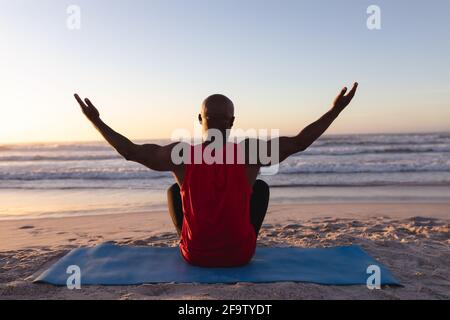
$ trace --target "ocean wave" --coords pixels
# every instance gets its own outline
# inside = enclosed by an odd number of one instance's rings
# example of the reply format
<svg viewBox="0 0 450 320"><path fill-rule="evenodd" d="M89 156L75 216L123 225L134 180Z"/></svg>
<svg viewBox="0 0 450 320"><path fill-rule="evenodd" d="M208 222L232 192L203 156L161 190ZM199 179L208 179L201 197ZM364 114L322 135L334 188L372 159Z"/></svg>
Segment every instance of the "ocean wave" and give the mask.
<svg viewBox="0 0 450 320"><path fill-rule="evenodd" d="M22 171L20 172L0 172L0 181L11 180L29 181L44 180L135 180L162 179L173 176L167 172L160 172L147 170L143 171L130 171L126 172L112 171L81 171L51 172L47 171L33 172ZM369 173L384 174L390 174L399 173L403 174L410 173L450 173L450 164L446 165L433 165L416 167L412 166L406 167L401 165L381 166L376 166L372 167L363 165L358 166L352 165L337 165L332 167L329 165L318 166L308 165L289 167L280 166L277 175L313 174L326 175L355 174L365 174Z"/></svg>
<svg viewBox="0 0 450 320"><path fill-rule="evenodd" d="M344 187L381 187L394 186L417 187L450 187L450 180L446 181L426 181L422 182L414 181L370 181L358 182L342 180L338 183L326 181L322 182L317 181L305 182L306 183L291 182L269 181L268 183L271 188L291 188L314 187L331 187L335 188ZM133 180L126 184L112 185L108 184L104 185L78 184L78 185L58 185L56 186L50 183L44 184L37 184L23 185L17 180L18 184L8 185L10 184L0 184L0 189L17 190L63 190L67 191L80 190L154 190L165 191L165 188L157 188L153 185L136 185ZM172 183L172 181L167 183L168 187ZM64 181L65 184L68 182Z"/></svg>
<svg viewBox="0 0 450 320"><path fill-rule="evenodd" d="M279 188L289 188L312 187L366 187L389 186L419 186L427 186L431 187L434 186L439 187L446 186L450 186L450 181L440 181L422 182L400 181L393 182L389 181L379 181L359 183L351 182L344 182L338 183L316 183L318 182L310 183L301 183L281 184L277 183L271 184L269 183L270 187Z"/></svg>
<svg viewBox="0 0 450 320"><path fill-rule="evenodd" d="M143 187L135 186L131 187L117 186L89 186L91 185L83 186L60 186L56 187L48 185L44 186L36 185L14 185L10 186L4 185L0 185L0 189L27 190L125 190L123 189L132 190L153 190L153 188L147 187Z"/></svg>
<svg viewBox="0 0 450 320"><path fill-rule="evenodd" d="M342 156L353 155L376 154L395 154L402 153L406 154L425 153L450 153L450 145L424 146L409 146L399 145L398 147L384 146L373 147L367 148L345 147L312 147L302 152L295 154L298 156L323 155Z"/></svg>
<svg viewBox="0 0 450 320"><path fill-rule="evenodd" d="M343 146L321 147L313 146L302 152L297 153L293 156L348 156L352 155L389 154L406 154L435 153L450 153L450 145L445 145L439 144L437 145L423 145L419 146L399 145L394 147L386 145L365 147ZM70 152L47 153L35 154L25 153L19 154L17 153L0 155L0 162L35 162L52 161L57 162L80 161L123 160L123 157L117 153L110 150L103 152L78 152Z"/></svg>
<svg viewBox="0 0 450 320"><path fill-rule="evenodd" d="M93 144L72 143L62 144L51 144L43 143L41 144L30 144L8 145L0 146L0 151L29 152L47 152L70 151L94 151L111 150L111 146L104 144L97 143Z"/></svg>
<svg viewBox="0 0 450 320"><path fill-rule="evenodd" d="M0 152L6 151L23 152L49 152L70 151L74 151L78 152L83 151L110 151L114 149L107 142L101 141L95 142L74 142L52 143L32 143L8 144L0 145ZM169 144L171 141L168 139L164 139L160 140L151 140L145 141L139 140L135 140L136 143L146 143Z"/></svg>
<svg viewBox="0 0 450 320"><path fill-rule="evenodd" d="M168 173L155 173L154 171L142 172L138 172L118 173L85 171L86 172L24 172L16 173L0 172L0 180L13 180L24 181L47 180L122 180L135 180L158 179L166 178L172 176Z"/></svg>
<svg viewBox="0 0 450 320"><path fill-rule="evenodd" d="M325 166L321 167L317 166L313 167L309 166L289 167L285 168L281 166L278 174L284 174L288 175L295 174L347 174L352 173L356 174L371 173L411 173L426 172L430 173L437 172L450 172L450 165L435 166L409 167L405 167L400 165L394 166L383 166L385 167L377 166L372 167L368 166L362 165L358 167L356 166L337 166L333 167Z"/></svg>
<svg viewBox="0 0 450 320"><path fill-rule="evenodd" d="M319 139L314 142L313 146L319 147L326 146L391 146L404 145L419 146L423 144L437 145L438 144L450 144L450 138L446 138L444 139L438 139L434 140L430 139L424 139L419 141L412 139L405 139L394 141L378 140L360 140L352 139L340 140L336 139L328 140L323 140Z"/></svg>
<svg viewBox="0 0 450 320"><path fill-rule="evenodd" d="M57 155L53 156L49 155L20 155L4 156L0 156L0 162L29 161L82 161L103 160L107 160L124 159L119 155L111 154L109 155L78 155L80 156L74 155Z"/></svg>

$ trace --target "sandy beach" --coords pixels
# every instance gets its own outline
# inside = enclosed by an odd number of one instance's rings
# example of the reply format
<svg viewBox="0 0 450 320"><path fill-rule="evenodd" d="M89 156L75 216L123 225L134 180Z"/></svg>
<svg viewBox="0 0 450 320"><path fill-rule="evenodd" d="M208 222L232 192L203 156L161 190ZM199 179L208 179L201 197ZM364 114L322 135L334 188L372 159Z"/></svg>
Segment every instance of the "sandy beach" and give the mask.
<svg viewBox="0 0 450 320"><path fill-rule="evenodd" d="M81 246L92 246L107 241L114 241L121 245L176 246L178 239L167 213L163 211L94 216L0 221L0 299L450 299L450 203L304 203L300 204L279 204L271 205L258 240L258 246L281 246L320 247L357 244L390 269L405 287L384 287L380 290L370 290L363 286L328 286L289 282L265 284L239 283L230 285L220 284L209 285L199 284L150 284L135 286L84 286L80 291L43 284L33 284L32 280L49 266L74 248Z"/></svg>

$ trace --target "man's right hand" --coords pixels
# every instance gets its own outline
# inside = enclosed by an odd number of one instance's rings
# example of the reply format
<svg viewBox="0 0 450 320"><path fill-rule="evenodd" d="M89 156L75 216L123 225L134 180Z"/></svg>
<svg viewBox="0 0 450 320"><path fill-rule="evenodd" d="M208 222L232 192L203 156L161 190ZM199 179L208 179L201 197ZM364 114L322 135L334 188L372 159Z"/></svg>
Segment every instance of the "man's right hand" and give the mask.
<svg viewBox="0 0 450 320"><path fill-rule="evenodd" d="M83 103L83 100L77 95L79 94L74 94L74 96L81 108L86 117L92 122L99 119L99 112L96 107L92 104L88 98L86 98Z"/></svg>

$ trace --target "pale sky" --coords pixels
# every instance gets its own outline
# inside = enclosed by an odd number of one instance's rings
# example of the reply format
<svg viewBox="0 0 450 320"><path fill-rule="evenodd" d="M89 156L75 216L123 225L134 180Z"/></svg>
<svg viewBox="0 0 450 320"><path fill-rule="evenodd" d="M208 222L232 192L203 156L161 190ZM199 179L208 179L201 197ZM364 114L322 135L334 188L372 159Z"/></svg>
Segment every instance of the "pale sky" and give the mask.
<svg viewBox="0 0 450 320"><path fill-rule="evenodd" d="M280 129L282 134L295 134L329 110L333 99L343 86L350 86L354 80L360 83L359 91L353 102L328 129L327 134L444 131L450 131L450 1L382 1L374 0L320 1L192 0L188 1L42 0L0 0L0 90L1 94L0 143L102 140L101 136L84 117L72 96L74 92L90 98L100 111L102 119L114 129L132 139L169 138L174 129L181 128L192 130L202 101L210 94L221 93L232 99L236 109L236 126L243 129L254 128ZM70 30L67 26L67 6L75 4L81 8L81 30ZM381 8L381 30L367 29L367 7L374 4Z"/></svg>

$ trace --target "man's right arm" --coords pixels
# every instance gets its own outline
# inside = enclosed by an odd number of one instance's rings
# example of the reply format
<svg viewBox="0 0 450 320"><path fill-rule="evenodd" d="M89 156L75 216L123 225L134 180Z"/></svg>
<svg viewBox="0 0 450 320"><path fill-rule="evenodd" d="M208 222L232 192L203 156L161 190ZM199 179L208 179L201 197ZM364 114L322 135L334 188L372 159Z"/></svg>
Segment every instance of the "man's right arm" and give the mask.
<svg viewBox="0 0 450 320"><path fill-rule="evenodd" d="M181 170L182 166L179 164L175 164L172 160L172 150L178 143L178 142L163 146L155 144L146 144L140 145L134 143L124 136L115 131L100 119L99 113L95 106L91 103L89 99L81 100L79 96L75 94L75 97L79 104L83 112L99 132L112 147L127 160L139 163L153 170L160 171L169 171L176 172Z"/></svg>

